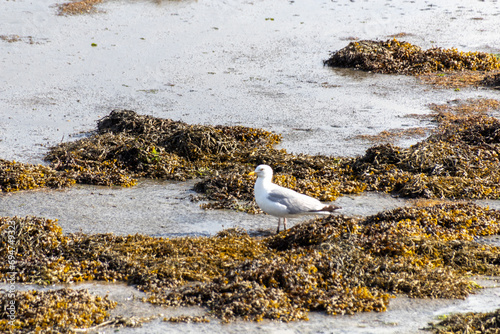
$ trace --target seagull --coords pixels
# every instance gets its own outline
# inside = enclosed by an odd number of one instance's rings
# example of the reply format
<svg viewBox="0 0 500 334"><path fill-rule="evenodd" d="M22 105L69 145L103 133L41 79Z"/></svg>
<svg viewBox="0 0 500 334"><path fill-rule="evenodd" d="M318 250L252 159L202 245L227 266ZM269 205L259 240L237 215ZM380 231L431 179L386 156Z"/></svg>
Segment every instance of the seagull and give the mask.
<svg viewBox="0 0 500 334"><path fill-rule="evenodd" d="M332 205L325 205L318 200L309 196L295 192L296 191L272 183L273 171L271 167L267 165L260 165L253 171L247 175L257 175L257 179L255 183L254 190L255 199L261 210L271 215L278 217L278 225L277 232L279 234L281 218L283 218L284 231L286 227L287 218L296 217L304 215L329 215L340 207Z"/></svg>

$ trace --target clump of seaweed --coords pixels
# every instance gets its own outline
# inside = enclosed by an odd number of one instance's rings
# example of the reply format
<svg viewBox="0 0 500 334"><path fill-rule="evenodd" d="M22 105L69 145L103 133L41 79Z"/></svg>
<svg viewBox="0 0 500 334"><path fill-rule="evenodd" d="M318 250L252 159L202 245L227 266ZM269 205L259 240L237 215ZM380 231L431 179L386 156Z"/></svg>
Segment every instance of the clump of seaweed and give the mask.
<svg viewBox="0 0 500 334"><path fill-rule="evenodd" d="M166 322L181 323L206 323L210 322L210 319L205 316L176 316L172 317L165 318L162 320Z"/></svg>
<svg viewBox="0 0 500 334"><path fill-rule="evenodd" d="M249 167L259 163L273 163L278 171L295 171L289 176L277 176L277 180L288 186L303 188L311 195L319 197L324 200L333 200L343 192L363 191L353 183L341 182L334 171L340 165L338 159L320 156L314 157L303 155L294 156L273 147L280 140L280 136L266 131L238 126L212 126L190 125L186 123L140 115L130 110L116 110L98 122L98 132L94 135L74 142L64 143L50 149L46 158L55 170L64 171L79 183L107 185L135 185L135 178L143 177L182 180L198 177L206 177L194 187L208 199L217 200L215 204L209 203L207 207L241 209L247 211L256 211L255 205L246 203L253 198L252 179L241 175L247 173ZM328 174L330 179L322 178Z"/></svg>
<svg viewBox="0 0 500 334"><path fill-rule="evenodd" d="M0 217L0 224L2 233L0 236L0 244L7 246L5 247L0 247L0 254L5 260L0 263L0 278L6 280L9 272L12 267L7 259L15 260L16 280L23 282L27 281L43 283L52 280L53 270L58 264L65 263L62 248L68 243L69 239L63 235L61 227L53 220L29 216L24 218L18 217Z"/></svg>
<svg viewBox="0 0 500 334"><path fill-rule="evenodd" d="M435 47L423 51L419 46L395 39L384 41L378 41L366 40L350 42L347 46L340 50L331 54L330 58L324 61L325 65L333 67L345 67L378 73L385 73L411 75L416 75L423 82L438 87L453 88L458 89L471 86L497 87L500 67L500 60L497 55L480 52L467 52L459 51L455 48L447 49Z"/></svg>
<svg viewBox="0 0 500 334"><path fill-rule="evenodd" d="M472 312L461 314L454 314L447 316L441 321L435 324L430 323L430 328L425 328L437 334L460 333L473 333L496 334L500 334L500 309L495 311L486 313L472 313Z"/></svg>
<svg viewBox="0 0 500 334"><path fill-rule="evenodd" d="M337 268L343 278L349 277L356 283L386 292L407 294L412 297L455 298L465 298L469 293L471 288L470 283L463 275L471 272L488 275L498 275L500 256L498 248L490 247L472 241L473 236L496 234L500 233L498 211L485 209L471 204L441 204L433 206L417 208L400 208L375 215L358 221L339 217L330 217L295 226L289 230L267 239L266 242L270 248L281 250L292 249L296 247L312 247L325 252L332 251L337 255ZM338 224L344 219L345 225Z"/></svg>
<svg viewBox="0 0 500 334"><path fill-rule="evenodd" d="M403 138L409 139L411 138L426 137L430 130L420 127L416 127L414 128L385 130L375 135L357 135L352 138L359 139L363 139L381 143L382 142L389 143L393 142L398 139Z"/></svg>
<svg viewBox="0 0 500 334"><path fill-rule="evenodd" d="M91 327L105 322L110 316L108 311L116 307L116 302L109 300L107 296L103 297L91 295L87 290L74 290L67 288L62 289L45 291L19 291L13 292L13 298L7 296L7 293L0 293L0 303L2 307L0 311L0 331L3 333L32 333L33 331L47 333L51 333L70 332L75 329ZM9 325L8 311L4 308L10 300L16 300L16 319Z"/></svg>
<svg viewBox="0 0 500 334"><path fill-rule="evenodd" d="M141 115L129 110L116 110L98 122L97 134L74 142L64 143L50 149L46 158L56 170L67 171L80 183L108 185L114 184L127 186L135 184L135 178L143 177L182 180L210 175L219 170L242 168L240 162L244 156L255 154L256 147L270 148L280 140L280 136L266 131L238 126L212 126L192 125L181 122Z"/></svg>
<svg viewBox="0 0 500 334"><path fill-rule="evenodd" d="M332 263L332 254L315 250L298 249L244 262L239 266L227 272L225 276L208 283L174 289L173 291L165 291L162 295L161 304L170 305L208 305L215 315L225 321L231 321L237 318L248 320L259 321L265 318L284 321L307 320L309 311L325 311L329 314L340 314L373 311L385 311L390 296L385 293L374 291L364 286L352 285L350 281L342 277Z"/></svg>
<svg viewBox="0 0 500 334"><path fill-rule="evenodd" d="M446 72L435 72L420 74L417 78L422 82L431 85L436 88L452 88L459 91L461 88L472 87L483 87L497 89L499 85L495 78L498 78L500 71L496 70L481 71L473 70L460 70L462 71Z"/></svg>
<svg viewBox="0 0 500 334"><path fill-rule="evenodd" d="M221 274L220 268L226 268L236 259L241 260L254 257L267 252L267 248L251 238L245 233L228 233L211 239L186 237L166 240L142 235L118 236L110 234L87 235L81 234L63 235L60 226L53 220L28 216L23 218L17 217L0 217L1 230L0 243L12 246L0 249L3 259L0 263L0 279L6 279L9 271L8 255L18 260L16 267L17 280L21 282L32 282L42 284L49 282L66 283L92 280L119 281L128 281L137 285L146 284L151 287L173 287L189 281L208 281ZM197 249L203 249L202 254L197 254Z"/></svg>
<svg viewBox="0 0 500 334"><path fill-rule="evenodd" d="M367 184L367 190L375 190L395 193L407 197L442 198L456 199L473 198L500 198L500 190L498 186L500 181L499 162L500 139L499 135L500 123L497 118L486 115L486 111L498 109L499 103L494 100L481 100L455 105L431 106L437 112L435 116L439 126L430 137L408 148L401 148L388 144L371 147L363 157L357 158L353 165L353 171L358 180Z"/></svg>
<svg viewBox="0 0 500 334"><path fill-rule="evenodd" d="M24 42L28 44L40 44L45 42L43 41L48 39L39 39L35 38L32 36L21 36L13 34L9 35L0 35L0 40L10 43L20 42Z"/></svg>
<svg viewBox="0 0 500 334"><path fill-rule="evenodd" d="M413 75L432 72L445 71L461 71L465 70L482 71L487 71L500 69L500 60L494 55L481 52L468 52L458 51L456 48L446 49L435 47L427 50L423 50L419 47L403 41L393 39L385 41L375 41L367 40L350 42L346 47L332 54L330 58L324 62L325 65L335 67L350 67L366 71L370 71L379 73L411 74Z"/></svg>
<svg viewBox="0 0 500 334"><path fill-rule="evenodd" d="M30 190L44 187L57 188L61 188L69 186L75 183L74 179L64 173L60 173L47 166L27 164L0 159L0 190L6 192L25 190Z"/></svg>
<svg viewBox="0 0 500 334"><path fill-rule="evenodd" d="M198 305L208 307L213 315L227 322L240 318L248 320L276 319L283 321L307 319L309 311L323 311L329 314L347 314L370 311L385 311L392 294L400 293L419 298L464 298L477 287L468 280L471 274L500 275L500 253L499 248L477 242L477 237L500 234L500 212L468 203L447 203L434 205L395 209L364 218L336 216L312 220L270 237L250 237L245 231L236 229L225 230L213 237L158 238L141 235L117 236L110 234L87 235L81 234L63 235L61 230L54 221L33 217L3 217L0 228L3 232L14 226L15 234L10 240L7 233L2 233L2 245L17 239L12 256L16 259L17 280L21 282L54 283L93 280L124 281L149 294L144 301L165 306L183 306ZM9 271L8 256L0 256L1 279L7 280Z"/></svg>
<svg viewBox="0 0 500 334"><path fill-rule="evenodd" d="M500 88L500 73L496 73L498 74L494 74L486 76L482 81L481 84L485 86L490 87L494 89L499 90Z"/></svg>
<svg viewBox="0 0 500 334"><path fill-rule="evenodd" d="M221 159L226 159L239 150L247 150L259 145L270 147L281 140L281 136L262 130L239 126L214 126L192 125L181 122L144 115L140 115L130 110L115 110L109 115L98 121L98 133L123 133L144 139L152 143L163 147L168 151L179 155L189 160L196 160L208 154L213 155L222 155Z"/></svg>
<svg viewBox="0 0 500 334"><path fill-rule="evenodd" d="M96 5L102 2L102 0L74 0L74 1L61 4L58 5L58 15L74 15L94 13L97 12L95 5Z"/></svg>

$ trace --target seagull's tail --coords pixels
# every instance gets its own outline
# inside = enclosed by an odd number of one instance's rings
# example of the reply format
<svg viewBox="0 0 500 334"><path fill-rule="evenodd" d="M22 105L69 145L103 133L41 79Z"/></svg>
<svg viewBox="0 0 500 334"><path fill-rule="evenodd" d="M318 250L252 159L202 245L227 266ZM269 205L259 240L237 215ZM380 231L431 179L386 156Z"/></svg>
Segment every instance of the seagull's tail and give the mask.
<svg viewBox="0 0 500 334"><path fill-rule="evenodd" d="M328 206L324 206L320 211L323 211L332 212L336 210L341 209L341 207L333 205L326 205Z"/></svg>

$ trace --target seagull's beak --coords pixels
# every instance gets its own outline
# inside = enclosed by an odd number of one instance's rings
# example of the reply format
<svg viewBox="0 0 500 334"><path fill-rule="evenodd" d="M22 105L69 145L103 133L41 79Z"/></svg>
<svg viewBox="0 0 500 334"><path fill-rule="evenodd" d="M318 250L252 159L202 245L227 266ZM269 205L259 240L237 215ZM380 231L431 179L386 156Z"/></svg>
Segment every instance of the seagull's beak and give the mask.
<svg viewBox="0 0 500 334"><path fill-rule="evenodd" d="M250 176L257 174L253 171L247 174L249 175Z"/></svg>

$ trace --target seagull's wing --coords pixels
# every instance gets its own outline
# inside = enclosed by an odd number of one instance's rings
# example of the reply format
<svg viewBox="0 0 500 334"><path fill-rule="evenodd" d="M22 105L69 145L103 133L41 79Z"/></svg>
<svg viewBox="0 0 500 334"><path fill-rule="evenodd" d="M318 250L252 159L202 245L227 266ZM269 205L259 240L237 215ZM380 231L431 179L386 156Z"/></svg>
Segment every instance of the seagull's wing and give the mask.
<svg viewBox="0 0 500 334"><path fill-rule="evenodd" d="M277 186L268 192L268 200L278 203L286 207L289 214L303 214L321 210L324 206L321 202L314 198L310 197L306 195L300 194L290 189L285 188Z"/></svg>

